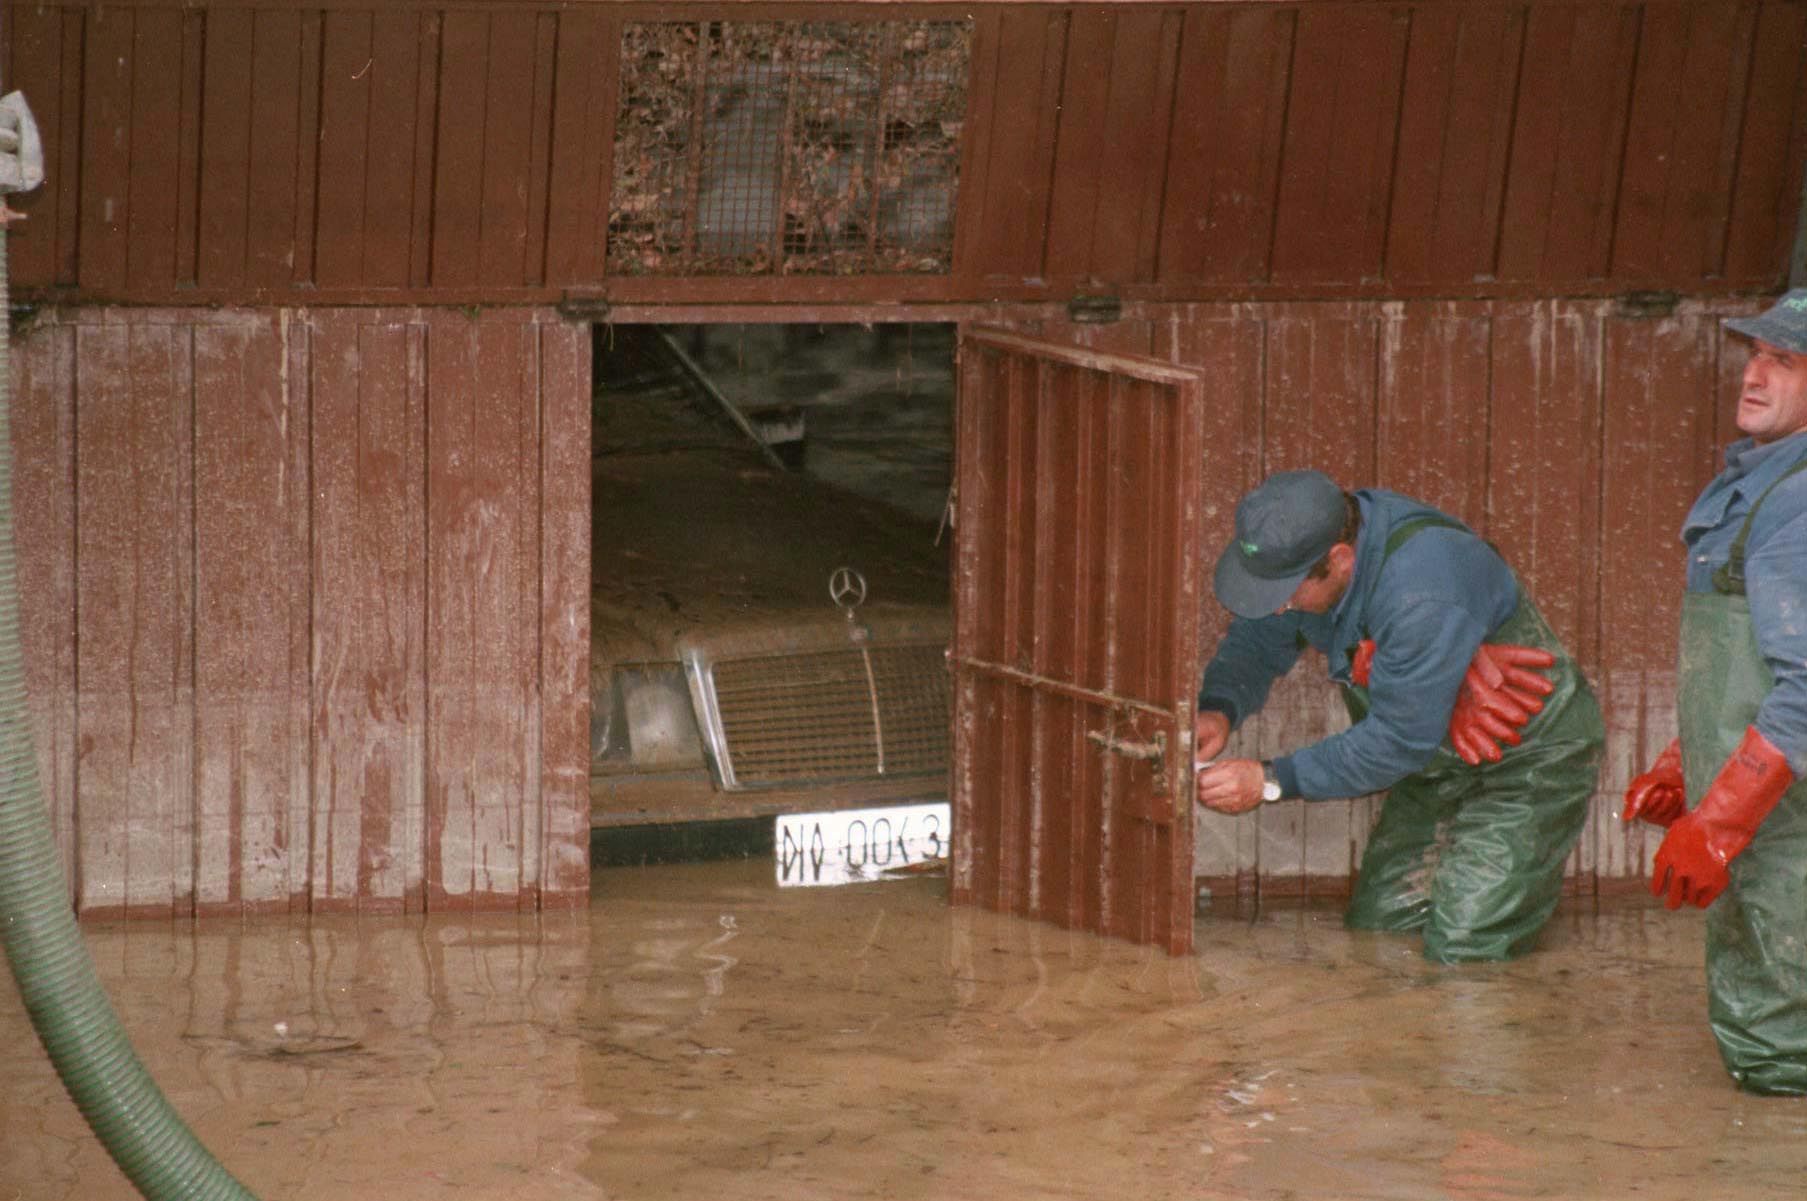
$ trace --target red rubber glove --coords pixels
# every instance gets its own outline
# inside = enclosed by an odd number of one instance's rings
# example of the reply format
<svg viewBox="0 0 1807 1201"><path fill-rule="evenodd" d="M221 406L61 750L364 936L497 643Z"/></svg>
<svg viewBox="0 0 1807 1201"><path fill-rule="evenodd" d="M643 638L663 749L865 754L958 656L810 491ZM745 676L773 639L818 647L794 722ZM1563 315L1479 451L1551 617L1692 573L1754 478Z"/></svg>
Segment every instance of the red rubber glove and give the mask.
<svg viewBox="0 0 1807 1201"><path fill-rule="evenodd" d="M1653 895L1664 896L1667 909L1676 909L1685 901L1705 909L1729 884L1728 864L1747 847L1757 830L1795 779L1782 753L1752 726L1722 767L1697 808L1674 821L1655 856L1651 885Z"/></svg>
<svg viewBox="0 0 1807 1201"><path fill-rule="evenodd" d="M1557 662L1552 652L1516 644L1481 644L1470 663L1451 715L1449 738L1458 755L1471 766L1502 759L1501 744L1518 745L1521 741L1520 729L1543 708L1543 698L1554 690L1555 684L1536 669L1549 668Z"/></svg>
<svg viewBox="0 0 1807 1201"><path fill-rule="evenodd" d="M1658 757L1650 769L1632 780L1625 794L1621 818L1628 825L1635 819L1660 827L1668 828L1687 811L1680 745L1677 739L1672 741Z"/></svg>
<svg viewBox="0 0 1807 1201"><path fill-rule="evenodd" d="M1554 691L1554 683L1535 669L1553 667L1556 656L1545 650L1513 644L1481 644L1468 667L1451 716L1449 736L1455 750L1470 765L1501 760L1500 743L1518 745L1522 738L1518 732L1543 706L1542 698ZM1364 687L1368 685L1376 646L1372 638L1360 641L1351 662L1351 682Z"/></svg>

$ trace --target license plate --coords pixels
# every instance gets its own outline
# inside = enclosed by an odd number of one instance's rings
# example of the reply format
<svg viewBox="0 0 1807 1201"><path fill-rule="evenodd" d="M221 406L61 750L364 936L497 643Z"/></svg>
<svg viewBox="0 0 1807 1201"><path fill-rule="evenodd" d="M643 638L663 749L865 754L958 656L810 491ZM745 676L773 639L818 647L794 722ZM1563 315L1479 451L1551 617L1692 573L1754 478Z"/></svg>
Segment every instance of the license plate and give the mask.
<svg viewBox="0 0 1807 1201"><path fill-rule="evenodd" d="M948 802L782 816L775 821L774 840L776 880L780 887L829 886L898 878L945 866L951 828Z"/></svg>

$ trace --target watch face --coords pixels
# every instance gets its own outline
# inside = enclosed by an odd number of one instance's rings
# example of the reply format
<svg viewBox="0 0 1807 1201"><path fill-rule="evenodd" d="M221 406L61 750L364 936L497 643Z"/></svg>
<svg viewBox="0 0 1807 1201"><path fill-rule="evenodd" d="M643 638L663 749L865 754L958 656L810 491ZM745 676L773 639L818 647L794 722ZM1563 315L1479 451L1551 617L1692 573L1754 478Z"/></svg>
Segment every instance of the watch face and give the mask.
<svg viewBox="0 0 1807 1201"><path fill-rule="evenodd" d="M1269 802L1279 800L1281 796L1281 786L1277 781L1268 780L1263 783L1262 799Z"/></svg>

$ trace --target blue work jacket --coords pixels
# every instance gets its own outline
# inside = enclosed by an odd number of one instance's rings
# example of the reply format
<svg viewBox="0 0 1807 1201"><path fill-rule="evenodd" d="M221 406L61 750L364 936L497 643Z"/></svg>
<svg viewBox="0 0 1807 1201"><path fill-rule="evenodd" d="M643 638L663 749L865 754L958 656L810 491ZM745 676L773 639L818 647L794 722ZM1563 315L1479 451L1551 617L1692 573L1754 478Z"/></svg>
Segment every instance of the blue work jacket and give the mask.
<svg viewBox="0 0 1807 1201"><path fill-rule="evenodd" d="M1271 761L1284 795L1316 799L1353 797L1379 791L1424 768L1444 741L1460 684L1478 646L1514 614L1521 594L1513 572L1488 543L1464 526L1428 525L1387 553L1388 536L1405 520L1426 516L1455 521L1437 510L1391 491L1372 489L1354 492L1362 516L1350 588L1327 614L1289 612L1256 619L1235 618L1202 675L1198 706L1226 713L1233 728L1262 707L1273 682L1289 670L1307 644L1324 653L1331 681L1349 685L1352 655L1361 639L1374 638L1377 647L1369 679L1369 713L1345 730Z"/></svg>
<svg viewBox="0 0 1807 1201"><path fill-rule="evenodd" d="M1715 592L1714 574L1727 560L1732 544L1752 506L1771 484L1782 481L1760 506L1745 548L1745 578L1752 625L1759 650L1774 675L1775 685L1761 703L1753 725L1783 753L1796 777L1807 777L1807 470L1782 480L1789 469L1807 459L1807 430L1762 446L1746 438L1727 447L1725 468L1704 490L1683 522L1681 537L1687 551L1687 591Z"/></svg>

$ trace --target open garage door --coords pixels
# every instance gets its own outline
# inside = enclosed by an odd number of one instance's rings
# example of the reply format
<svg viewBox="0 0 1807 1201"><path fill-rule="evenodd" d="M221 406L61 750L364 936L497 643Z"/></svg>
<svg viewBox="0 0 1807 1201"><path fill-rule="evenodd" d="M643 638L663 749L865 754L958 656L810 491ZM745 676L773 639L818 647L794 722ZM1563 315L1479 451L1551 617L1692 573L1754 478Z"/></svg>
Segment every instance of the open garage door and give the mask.
<svg viewBox="0 0 1807 1201"><path fill-rule="evenodd" d="M953 817L955 830L950 899L1185 952L1192 948L1192 720L1199 648L1204 389L1199 373L1153 361L1045 343L1006 333L972 329L961 339L956 444L957 530L955 576Z"/></svg>

